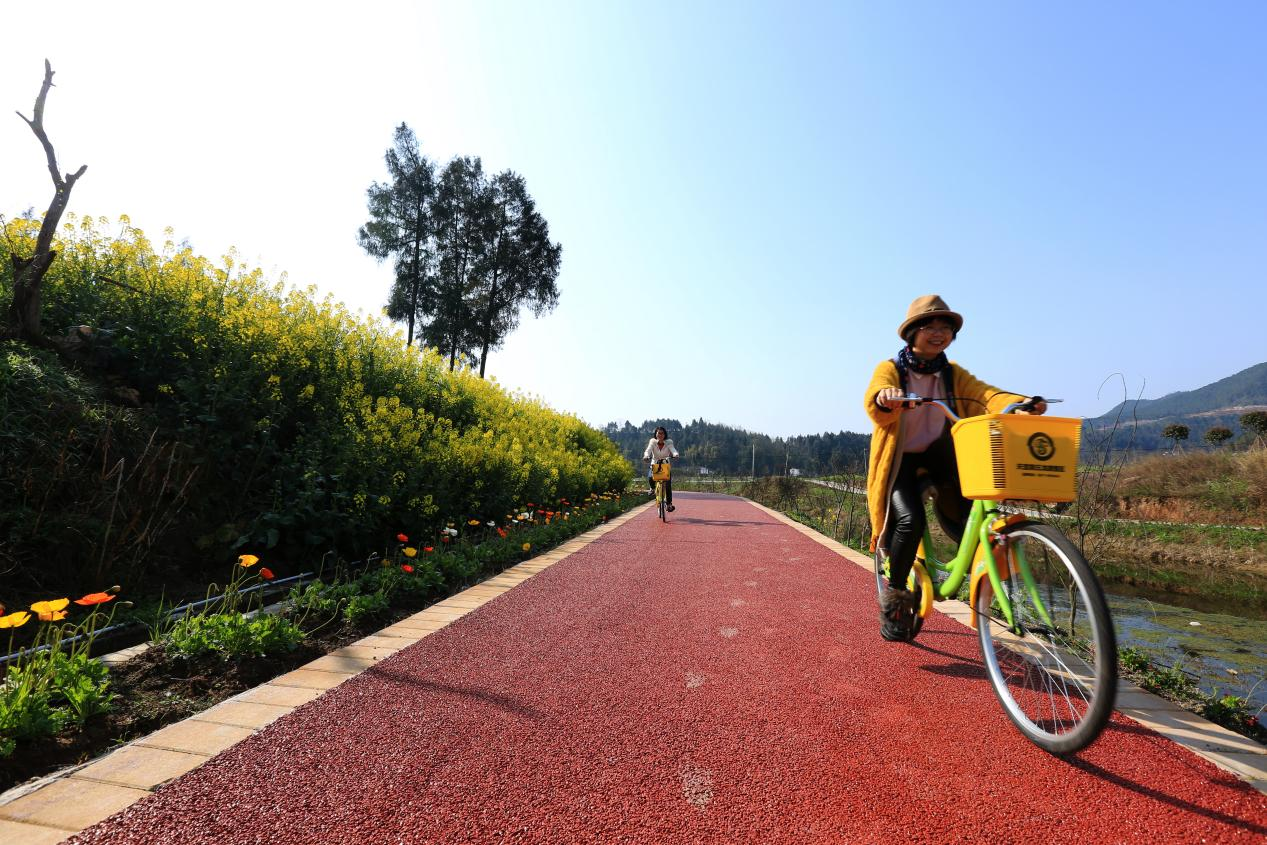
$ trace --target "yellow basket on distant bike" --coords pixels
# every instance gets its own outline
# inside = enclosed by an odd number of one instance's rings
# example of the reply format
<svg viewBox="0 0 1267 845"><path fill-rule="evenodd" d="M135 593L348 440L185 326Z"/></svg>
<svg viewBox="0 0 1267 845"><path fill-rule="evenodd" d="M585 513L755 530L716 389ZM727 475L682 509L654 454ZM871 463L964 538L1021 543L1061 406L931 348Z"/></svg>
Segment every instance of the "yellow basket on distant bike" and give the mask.
<svg viewBox="0 0 1267 845"><path fill-rule="evenodd" d="M1076 499L1076 475L1082 420L1075 418L1007 414L993 414L965 418L955 423L951 430L954 443L963 495L970 499L1019 499L1046 502L1067 502Z"/></svg>
<svg viewBox="0 0 1267 845"><path fill-rule="evenodd" d="M657 462L652 464L652 480L657 482L662 481L668 481L670 478L670 465L667 460L662 462Z"/></svg>

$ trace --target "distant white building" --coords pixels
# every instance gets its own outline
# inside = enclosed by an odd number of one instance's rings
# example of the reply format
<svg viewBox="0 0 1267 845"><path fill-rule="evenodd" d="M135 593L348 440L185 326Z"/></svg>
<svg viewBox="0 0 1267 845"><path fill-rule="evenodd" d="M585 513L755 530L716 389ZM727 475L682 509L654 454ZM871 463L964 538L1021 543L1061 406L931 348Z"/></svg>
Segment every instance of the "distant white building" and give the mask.
<svg viewBox="0 0 1267 845"><path fill-rule="evenodd" d="M801 470L797 468L790 468L788 471L789 476L798 477L801 475Z"/></svg>
<svg viewBox="0 0 1267 845"><path fill-rule="evenodd" d="M709 468L701 466L698 470L699 475L709 475L713 473Z"/></svg>

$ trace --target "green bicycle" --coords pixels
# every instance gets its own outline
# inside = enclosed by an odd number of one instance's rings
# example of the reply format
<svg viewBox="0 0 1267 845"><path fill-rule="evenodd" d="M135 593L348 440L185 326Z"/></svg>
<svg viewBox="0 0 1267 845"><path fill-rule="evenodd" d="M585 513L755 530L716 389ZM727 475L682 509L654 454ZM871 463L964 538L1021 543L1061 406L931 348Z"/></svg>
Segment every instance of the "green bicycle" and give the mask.
<svg viewBox="0 0 1267 845"><path fill-rule="evenodd" d="M907 395L905 405L937 404L951 421L962 491L973 503L956 556L946 563L935 559L927 525L907 584L920 598L910 638L917 636L934 602L956 597L967 580L972 625L976 628L988 678L1009 719L1030 740L1052 754L1071 754L1094 742L1107 724L1115 702L1118 674L1116 641L1107 602L1093 571L1077 548L1058 530L1017 513L1005 514L999 504L1005 500L1068 501L1073 500L1081 420L1012 414L1044 399L1010 405L1004 412L960 419L943 400ZM874 569L878 593L887 586L888 562L877 544Z"/></svg>

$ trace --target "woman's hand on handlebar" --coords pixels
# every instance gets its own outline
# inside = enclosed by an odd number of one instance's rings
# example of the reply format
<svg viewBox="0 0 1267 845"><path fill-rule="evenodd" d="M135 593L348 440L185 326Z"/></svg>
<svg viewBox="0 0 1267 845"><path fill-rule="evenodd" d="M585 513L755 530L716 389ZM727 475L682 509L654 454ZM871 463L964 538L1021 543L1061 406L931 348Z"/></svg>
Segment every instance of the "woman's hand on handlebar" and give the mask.
<svg viewBox="0 0 1267 845"><path fill-rule="evenodd" d="M1044 415L1048 406L1043 397L1039 396L1027 397L1021 407L1016 408L1016 413L1028 415Z"/></svg>
<svg viewBox="0 0 1267 845"><path fill-rule="evenodd" d="M900 388L892 387L882 389L877 393L875 401L877 405L888 410L904 407L908 404L906 396Z"/></svg>

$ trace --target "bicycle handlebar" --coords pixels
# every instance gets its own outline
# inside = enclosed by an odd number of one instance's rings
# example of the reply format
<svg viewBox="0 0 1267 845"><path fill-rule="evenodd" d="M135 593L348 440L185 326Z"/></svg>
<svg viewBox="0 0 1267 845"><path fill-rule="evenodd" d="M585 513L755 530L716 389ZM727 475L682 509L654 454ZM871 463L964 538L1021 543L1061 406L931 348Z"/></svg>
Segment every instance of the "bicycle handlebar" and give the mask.
<svg viewBox="0 0 1267 845"><path fill-rule="evenodd" d="M903 408L912 408L928 404L932 404L938 406L952 423L957 421L961 418L951 409L946 400L920 396L915 394L909 394L901 398ZM1002 414L1007 414L1019 411L1030 411L1039 403L1053 404L1062 402L1062 399L1046 399L1040 396L1034 396L1025 402L1011 403L1003 409Z"/></svg>

